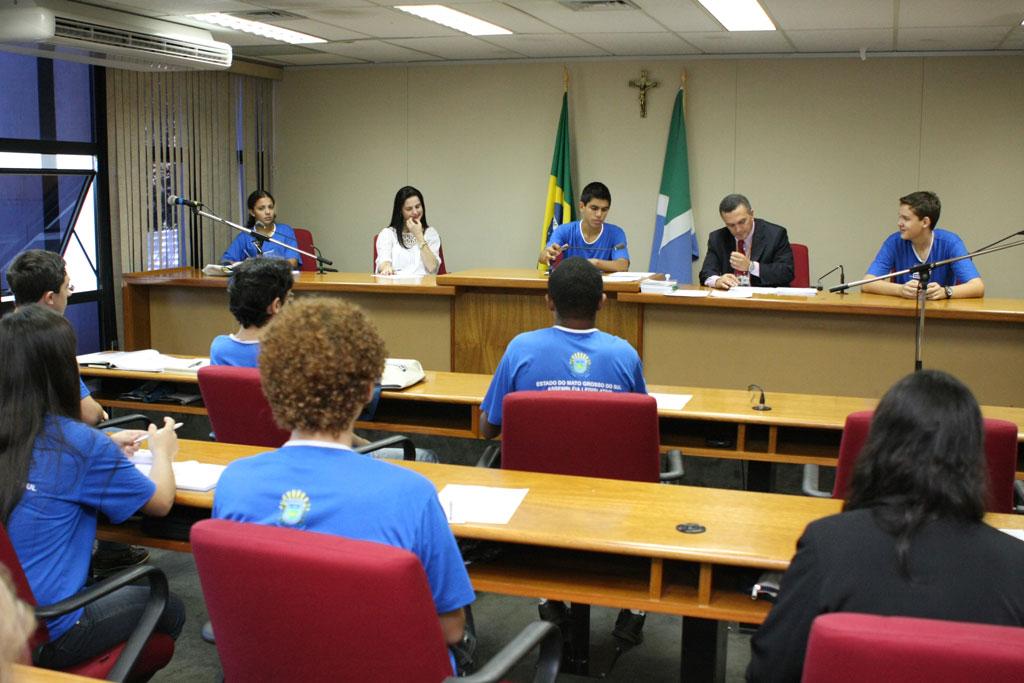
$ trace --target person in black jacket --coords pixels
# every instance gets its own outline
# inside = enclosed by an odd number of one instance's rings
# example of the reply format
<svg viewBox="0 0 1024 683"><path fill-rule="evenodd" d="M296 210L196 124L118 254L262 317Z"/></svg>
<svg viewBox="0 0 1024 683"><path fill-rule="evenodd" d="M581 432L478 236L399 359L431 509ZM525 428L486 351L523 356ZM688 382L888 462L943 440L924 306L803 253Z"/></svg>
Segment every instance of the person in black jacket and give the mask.
<svg viewBox="0 0 1024 683"><path fill-rule="evenodd" d="M1024 626L1024 543L984 523L987 473L983 451L983 424L978 404L968 388L947 373L922 371L904 377L886 393L876 410L866 445L856 461L849 497L842 513L810 523L797 545L796 554L781 581L779 599L751 641L752 658L746 673L748 681L799 681L810 629L816 615L833 612L851 612Z"/></svg>
<svg viewBox="0 0 1024 683"><path fill-rule="evenodd" d="M726 226L712 232L709 236L706 256L699 275L699 282L706 286L721 289L729 289L740 284L747 284L755 286L778 287L788 286L794 276L793 256L786 229L770 222L755 218L749 201L744 195L730 194L720 202L720 214Z"/></svg>

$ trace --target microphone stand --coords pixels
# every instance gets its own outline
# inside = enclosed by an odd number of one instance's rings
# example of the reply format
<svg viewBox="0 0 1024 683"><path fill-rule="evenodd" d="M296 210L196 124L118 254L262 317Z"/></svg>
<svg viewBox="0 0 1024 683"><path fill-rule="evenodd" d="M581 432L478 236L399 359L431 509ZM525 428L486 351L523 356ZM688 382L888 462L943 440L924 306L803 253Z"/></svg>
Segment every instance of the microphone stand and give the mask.
<svg viewBox="0 0 1024 683"><path fill-rule="evenodd" d="M919 274L919 285L916 300L915 357L914 371L922 370L922 349L926 307L925 303L927 286L930 281L933 269L937 267L1015 247L1024 245L1024 240L1003 244L999 244L1011 238L1024 234L1024 230L1012 234L991 244L970 253L936 262L927 262L899 271L880 276L867 278L849 283L837 285L829 288L830 293L844 293L849 289L878 281L909 274Z"/></svg>
<svg viewBox="0 0 1024 683"><path fill-rule="evenodd" d="M189 207L194 215L206 218L230 227L236 231L250 235L255 242L258 254L263 254L263 242L268 242L313 259L317 262L320 269L318 272L322 274L324 265L333 265L333 261L295 247L259 233L253 228L248 228L218 216L208 211L201 205Z"/></svg>

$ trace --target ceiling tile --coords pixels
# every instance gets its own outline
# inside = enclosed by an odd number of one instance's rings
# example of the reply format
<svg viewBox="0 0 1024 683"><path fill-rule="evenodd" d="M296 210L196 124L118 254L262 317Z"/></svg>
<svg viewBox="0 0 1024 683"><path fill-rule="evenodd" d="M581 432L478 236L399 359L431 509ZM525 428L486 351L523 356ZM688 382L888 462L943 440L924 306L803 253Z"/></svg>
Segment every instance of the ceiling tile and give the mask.
<svg viewBox="0 0 1024 683"><path fill-rule="evenodd" d="M683 40L673 33L664 32L662 33L606 33L584 34L580 37L614 55L626 56L631 55L641 56L656 55L699 54L700 50Z"/></svg>
<svg viewBox="0 0 1024 683"><path fill-rule="evenodd" d="M786 31L801 29L845 29L892 28L894 21L894 0L858 0L854 2L820 2L820 0L762 0L762 4L780 28Z"/></svg>
<svg viewBox="0 0 1024 683"><path fill-rule="evenodd" d="M403 47L379 40L359 40L350 42L346 41L316 45L316 50L350 57L354 59L380 63L430 61L436 59L434 56L422 53Z"/></svg>
<svg viewBox="0 0 1024 683"><path fill-rule="evenodd" d="M519 9L536 18L566 32L573 33L597 33L623 31L632 32L656 32L664 28L641 11L632 9L620 10L595 10L573 11L553 0L506 0L508 4Z"/></svg>
<svg viewBox="0 0 1024 683"><path fill-rule="evenodd" d="M1006 34L1006 29L999 27L978 27L976 28L916 28L900 29L897 33L897 50L906 51L990 50L998 48Z"/></svg>
<svg viewBox="0 0 1024 683"><path fill-rule="evenodd" d="M1024 0L901 0L899 7L899 28L930 27L962 27L1001 26L1008 31L1024 19Z"/></svg>
<svg viewBox="0 0 1024 683"><path fill-rule="evenodd" d="M545 35L488 36L480 39L493 44L516 52L531 58L560 58L602 56L609 55L606 51L572 36L566 35Z"/></svg>
<svg viewBox="0 0 1024 683"><path fill-rule="evenodd" d="M1000 46L1001 49L1024 49L1024 28L1018 28L1010 34Z"/></svg>
<svg viewBox="0 0 1024 683"><path fill-rule="evenodd" d="M304 13L311 19L328 23L332 25L379 38L397 38L451 36L463 35L457 31L394 9L379 7L354 7L323 10L311 10Z"/></svg>
<svg viewBox="0 0 1024 683"><path fill-rule="evenodd" d="M325 66L339 64L349 64L366 63L365 61L352 58L341 55L324 53L316 54L299 54L288 56L275 56L272 59L287 65L300 66Z"/></svg>
<svg viewBox="0 0 1024 683"><path fill-rule="evenodd" d="M392 39L389 43L397 45L433 55L446 60L506 59L520 59L523 55L469 36L461 37Z"/></svg>
<svg viewBox="0 0 1024 683"><path fill-rule="evenodd" d="M722 29L718 22L694 0L683 2L679 0L634 0L648 15L669 30L679 32L713 31Z"/></svg>
<svg viewBox="0 0 1024 683"><path fill-rule="evenodd" d="M528 34L561 33L560 30L518 9L502 3L488 2L463 2L445 2L446 5L475 17L488 21L516 33Z"/></svg>
<svg viewBox="0 0 1024 683"><path fill-rule="evenodd" d="M171 0L116 0L96 3L104 7L142 13L148 16L167 17L179 15L198 13L248 11L261 8L253 4L234 0L182 0L178 2Z"/></svg>
<svg viewBox="0 0 1024 683"><path fill-rule="evenodd" d="M233 48L234 54L241 57L267 57L294 54L315 53L314 50L298 45L287 44L278 42L273 45L247 46L242 46Z"/></svg>
<svg viewBox="0 0 1024 683"><path fill-rule="evenodd" d="M707 54L731 54L754 53L789 52L793 49L780 31L761 31L733 32L719 31L715 32L681 33L681 37Z"/></svg>
<svg viewBox="0 0 1024 683"><path fill-rule="evenodd" d="M280 27L309 34L330 41L337 41L372 37L365 34L334 26L324 22L319 22L308 19L287 19L266 22Z"/></svg>
<svg viewBox="0 0 1024 683"><path fill-rule="evenodd" d="M858 52L862 47L870 51L892 51L894 47L894 31L890 29L853 29L849 30L786 30L786 34L799 52Z"/></svg>

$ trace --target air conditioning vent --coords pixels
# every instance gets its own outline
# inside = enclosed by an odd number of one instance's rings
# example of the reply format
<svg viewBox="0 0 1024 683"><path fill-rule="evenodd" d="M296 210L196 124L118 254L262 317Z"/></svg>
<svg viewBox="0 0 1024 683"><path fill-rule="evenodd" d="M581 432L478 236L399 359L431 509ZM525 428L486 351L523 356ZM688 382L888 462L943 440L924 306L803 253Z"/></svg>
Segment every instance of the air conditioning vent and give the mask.
<svg viewBox="0 0 1024 683"><path fill-rule="evenodd" d="M308 18L295 13L282 10L274 9L258 9L258 10L226 12L232 16L254 20L265 21L281 20L304 19Z"/></svg>
<svg viewBox="0 0 1024 683"><path fill-rule="evenodd" d="M66 0L30 0L21 4L0 9L0 43L6 51L126 69L147 71L225 69L233 63L231 45L213 40L209 31L153 18Z"/></svg>

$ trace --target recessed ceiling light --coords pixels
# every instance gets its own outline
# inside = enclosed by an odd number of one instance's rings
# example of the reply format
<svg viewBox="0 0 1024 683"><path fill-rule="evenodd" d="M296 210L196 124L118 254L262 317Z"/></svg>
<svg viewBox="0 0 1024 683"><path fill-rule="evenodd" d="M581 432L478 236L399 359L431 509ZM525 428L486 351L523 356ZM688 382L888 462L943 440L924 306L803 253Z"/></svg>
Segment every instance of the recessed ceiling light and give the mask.
<svg viewBox="0 0 1024 683"><path fill-rule="evenodd" d="M506 29L442 5L401 5L394 8L474 36L493 35L509 35L513 32Z"/></svg>
<svg viewBox="0 0 1024 683"><path fill-rule="evenodd" d="M208 13L187 15L191 19L221 27L243 32L287 43L294 44L323 43L328 41L321 38L269 24L242 18L222 13Z"/></svg>
<svg viewBox="0 0 1024 683"><path fill-rule="evenodd" d="M757 0L698 0L728 31L773 31L777 29Z"/></svg>

